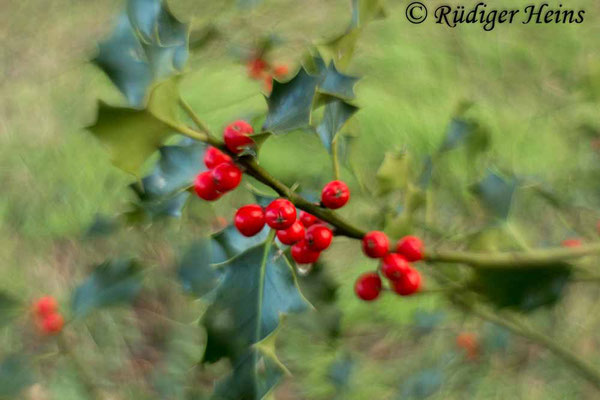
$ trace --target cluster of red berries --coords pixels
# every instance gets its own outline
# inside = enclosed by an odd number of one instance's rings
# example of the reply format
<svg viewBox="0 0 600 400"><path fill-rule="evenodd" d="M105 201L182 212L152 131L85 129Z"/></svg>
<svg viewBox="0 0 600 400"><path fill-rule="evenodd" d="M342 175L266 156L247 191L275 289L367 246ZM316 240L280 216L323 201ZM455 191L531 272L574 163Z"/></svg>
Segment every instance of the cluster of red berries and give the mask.
<svg viewBox="0 0 600 400"><path fill-rule="evenodd" d="M56 301L53 297L47 296L38 299L34 304L34 308L33 310L36 323L41 333L45 335L53 335L57 334L62 330L64 323L64 318L58 311L58 306Z"/></svg>
<svg viewBox="0 0 600 400"><path fill-rule="evenodd" d="M291 246L291 257L299 264L311 264L317 261L321 253L329 247L333 238L333 231L323 222L312 214L302 211L298 217L296 207L287 199L280 198L272 201L265 209L256 204L246 205L238 209L235 215L234 223L239 232L245 236L253 236L262 230L265 224L277 231L277 237L281 243ZM322 189L321 203L324 207L335 209L342 207L348 202L350 195L347 185L341 181L331 181Z"/></svg>
<svg viewBox="0 0 600 400"><path fill-rule="evenodd" d="M231 157L218 149L212 146L207 149L204 158L204 163L209 170L198 174L194 182L194 187L195 191L200 198L209 201L213 201L218 199L224 194L236 188L241 181L242 176L242 172L239 167L235 164ZM240 154L244 149L254 145L254 141L250 136L253 132L252 126L243 120L238 120L228 125L224 131L224 138L225 144L229 151L235 154Z"/></svg>
<svg viewBox="0 0 600 400"><path fill-rule="evenodd" d="M418 271L412 267L411 262L422 260L424 251L422 241L414 236L407 236L399 240L396 247L396 252L389 252L389 239L383 232L377 231L368 232L363 238L362 243L364 253L371 258L381 258L380 271L376 272L368 272L360 276L355 283L355 293L361 300L372 301L379 297L382 289L382 281L379 272L389 280L392 290L400 295L405 296L416 293L421 287L421 277Z"/></svg>
<svg viewBox="0 0 600 400"><path fill-rule="evenodd" d="M255 80L262 80L266 91L271 91L273 82L273 77L280 79L285 77L289 73L289 69L286 64L272 65L267 61L260 57L256 57L249 60L246 65L249 77Z"/></svg>

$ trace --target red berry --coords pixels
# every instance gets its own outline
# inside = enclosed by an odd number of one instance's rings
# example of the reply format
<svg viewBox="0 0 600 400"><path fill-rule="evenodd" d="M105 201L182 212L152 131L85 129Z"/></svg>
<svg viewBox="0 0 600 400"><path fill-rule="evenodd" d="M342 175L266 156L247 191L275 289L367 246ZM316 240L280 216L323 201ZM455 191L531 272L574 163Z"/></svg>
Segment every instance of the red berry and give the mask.
<svg viewBox="0 0 600 400"><path fill-rule="evenodd" d="M40 326L42 333L48 335L53 335L59 333L62 329L64 325L64 318L58 313L52 313L43 317L42 322L41 320Z"/></svg>
<svg viewBox="0 0 600 400"><path fill-rule="evenodd" d="M322 221L318 218L311 214L304 211L303 210L300 214L299 218L305 228L307 228L313 225L318 223L322 223Z"/></svg>
<svg viewBox="0 0 600 400"><path fill-rule="evenodd" d="M330 228L324 225L319 224L311 226L307 229L305 238L308 248L314 251L322 251L328 248L331 243L333 238L333 234Z"/></svg>
<svg viewBox="0 0 600 400"><path fill-rule="evenodd" d="M392 281L393 290L398 294L403 296L407 296L416 293L419 289L421 285L421 277L418 271L413 268L409 268L398 280Z"/></svg>
<svg viewBox="0 0 600 400"><path fill-rule="evenodd" d="M384 232L378 231L373 231L366 234L363 238L362 244L364 253L369 257L374 258L380 258L384 256L388 253L389 249L389 241L387 237Z"/></svg>
<svg viewBox="0 0 600 400"><path fill-rule="evenodd" d="M422 260L424 255L424 246L422 242L418 237L412 236L406 236L398 241L396 249L397 252L404 256L407 260L412 262Z"/></svg>
<svg viewBox="0 0 600 400"><path fill-rule="evenodd" d="M253 146L254 142L252 138L247 135L253 134L253 129L251 125L241 119L228 125L224 131L224 138L225 144L230 151L236 154L240 153L245 147Z"/></svg>
<svg viewBox="0 0 600 400"><path fill-rule="evenodd" d="M289 200L281 198L273 201L266 207L265 214L266 222L272 229L280 230L289 228L296 220L296 208Z"/></svg>
<svg viewBox="0 0 600 400"><path fill-rule="evenodd" d="M49 296L39 298L34 305L34 311L37 316L42 317L55 313L57 309L57 302L53 297Z"/></svg>
<svg viewBox="0 0 600 400"><path fill-rule="evenodd" d="M573 248L574 247L578 247L582 245L582 241L579 239L574 238L570 239L567 239L562 242L562 246L565 247L569 247Z"/></svg>
<svg viewBox="0 0 600 400"><path fill-rule="evenodd" d="M201 198L208 201L212 201L217 199L221 197L222 193L218 192L212 177L211 171L205 171L199 174L198 174L194 182L194 189L197 195Z"/></svg>
<svg viewBox="0 0 600 400"><path fill-rule="evenodd" d="M267 67L267 62L260 58L256 58L249 61L248 62L246 66L247 66L248 75L253 79L258 79L260 78Z"/></svg>
<svg viewBox="0 0 600 400"><path fill-rule="evenodd" d="M466 353L467 359L473 360L477 358L479 353L479 345L477 337L474 333L468 332L461 332L456 338L456 343L458 347L463 349Z"/></svg>
<svg viewBox="0 0 600 400"><path fill-rule="evenodd" d="M370 301L374 300L378 297L380 293L382 288L382 284L381 279L377 273L373 272L369 272L362 275L356 281L354 289L357 296L361 299L365 301Z"/></svg>
<svg viewBox="0 0 600 400"><path fill-rule="evenodd" d="M396 253L391 253L382 258L381 270L384 276L392 281L396 281L402 278L407 272L411 267L410 263L402 256Z"/></svg>
<svg viewBox="0 0 600 400"><path fill-rule="evenodd" d="M295 262L299 264L311 264L316 262L320 256L320 252L311 250L306 244L305 240L301 240L295 244L291 247L291 255Z"/></svg>
<svg viewBox="0 0 600 400"><path fill-rule="evenodd" d="M224 163L219 165L215 168L211 170L211 176L213 180L215 188L220 192L226 192L236 188L239 184L241 180L242 174L240 169L236 166L230 163Z"/></svg>
<svg viewBox="0 0 600 400"><path fill-rule="evenodd" d="M274 75L279 78L282 77L286 76L289 72L289 69L287 65L285 64L281 64L276 66L275 66L273 70Z"/></svg>
<svg viewBox="0 0 600 400"><path fill-rule="evenodd" d="M223 163L232 163L232 158L220 150L212 146L209 146L205 153L204 158L204 162L207 168L212 169Z"/></svg>
<svg viewBox="0 0 600 400"><path fill-rule="evenodd" d="M332 209L337 209L343 207L348 201L350 197L349 187L342 181L337 180L328 183L322 190L321 201L324 207Z"/></svg>
<svg viewBox="0 0 600 400"><path fill-rule="evenodd" d="M239 232L243 235L248 237L253 236L261 231L265 224L265 216L262 207L256 204L251 204L240 207L236 212L234 219L234 223Z"/></svg>
<svg viewBox="0 0 600 400"><path fill-rule="evenodd" d="M288 245L292 245L303 239L305 234L305 229L303 224L297 219L289 228L282 230L277 230L277 238L284 244Z"/></svg>

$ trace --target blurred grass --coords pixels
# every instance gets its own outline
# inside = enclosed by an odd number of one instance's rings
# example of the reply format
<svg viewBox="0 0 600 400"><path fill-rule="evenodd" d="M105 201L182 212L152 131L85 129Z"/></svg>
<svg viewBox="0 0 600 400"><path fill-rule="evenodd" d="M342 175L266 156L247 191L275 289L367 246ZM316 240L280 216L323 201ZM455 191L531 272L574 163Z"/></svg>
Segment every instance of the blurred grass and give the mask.
<svg viewBox="0 0 600 400"><path fill-rule="evenodd" d="M143 298L137 310L105 313L73 328L81 332L77 342L90 365L102 378L101 383L119 399L154 398L148 391L148 368L169 368L164 349L172 336L197 319L202 306L190 304L170 278L176 250L205 230L212 211L204 205L193 205L204 216L183 227L171 222L147 231L121 232L111 239L86 239L83 234L98 213L112 214L127 208L129 177L112 167L100 146L82 127L93 121L96 98L122 101L105 76L85 61L93 56L96 42L111 29L111 19L122 5L118 0L78 1L5 0L0 7L1 68L0 129L0 286L27 302L42 292L58 296L67 310L69 291L91 266L107 256L139 253L161 272L148 283L158 297ZM586 9L586 21L580 25L510 25L485 33L478 25L451 29L429 23L410 25L404 19L403 5L392 1L388 18L371 24L362 37L350 73L364 76L356 89L360 111L352 128L359 134L352 157L364 182L372 182L385 151L406 148L419 158L437 148L458 105L465 100L475 102L469 113L492 132L492 157L498 166L522 175L536 175L551 183L559 190L579 194L591 181L577 178L588 173L596 159L584 130L600 133L600 4L580 0L569 2L569 7ZM413 311L442 307L433 297L407 300L385 297L375 306L357 302L351 291L356 274L375 265L342 239L326 257L331 263L330 273L338 283L343 333L335 346L324 337L297 328L297 320L280 332L281 356L295 376L278 390L277 399L332 399L334 388L326 376L330 363L343 351L349 351L357 361L347 399L395 399L397 389L410 374L437 365L454 350L454 336L465 324L479 330L479 324L451 313L443 327L431 336L417 338L411 331ZM228 121L265 110L259 84L249 80L235 55L267 31L287 39L272 58L298 64L297 54L304 44L343 31L349 14L346 1L302 1L268 0L253 11L238 11L227 2L172 0L173 11L198 27L211 22L221 35L195 56L183 84L183 95L217 133ZM595 393L547 353L516 339L510 356L495 356L479 365L453 367L447 382L434 398L445 399L540 399L593 398ZM317 139L301 132L269 140L261 153L261 163L281 179L314 187L330 177L330 162ZM598 292L580 287L553 312L542 313L537 318L541 324L554 317L564 321L555 334L589 359L598 358ZM61 374L45 371L51 383L28 394L32 398L80 399L83 395L72 372L60 367ZM466 184L471 177L464 171L469 159L444 164L457 181ZM242 203L244 198L233 196L214 209L215 215L231 219L233 207ZM21 339L4 332L0 340L0 353L18 348ZM199 374L202 390L208 390L223 364ZM578 199L590 208L598 205L597 196ZM502 7L519 6L519 0L504 1ZM548 215L529 210L540 220ZM359 190L347 170L344 175ZM357 213L351 208L342 212L353 216Z"/></svg>

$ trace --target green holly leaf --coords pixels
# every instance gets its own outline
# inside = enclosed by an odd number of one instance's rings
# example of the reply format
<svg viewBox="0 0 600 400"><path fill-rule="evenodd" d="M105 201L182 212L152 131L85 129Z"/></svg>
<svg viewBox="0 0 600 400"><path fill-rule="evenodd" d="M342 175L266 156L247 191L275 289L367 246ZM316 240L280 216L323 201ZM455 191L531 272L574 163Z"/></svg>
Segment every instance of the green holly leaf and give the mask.
<svg viewBox="0 0 600 400"><path fill-rule="evenodd" d="M504 220L508 218L510 211L514 194L517 188L517 179L507 179L489 170L484 179L471 187L471 190L476 196L485 208L495 217Z"/></svg>
<svg viewBox="0 0 600 400"><path fill-rule="evenodd" d="M247 352L238 358L233 364L233 370L231 374L217 383L213 394L210 400L236 400L240 399L249 400L259 400L265 398L279 382L284 375L285 371L280 362L270 354L263 352L258 348L252 348Z"/></svg>
<svg viewBox="0 0 600 400"><path fill-rule="evenodd" d="M214 268L214 264L225 261L227 257L222 249L221 245L213 239L208 238L196 242L191 245L184 255L178 267L178 276L181 281L185 291L193 294L198 297L202 297L210 293L218 284L221 277L222 270Z"/></svg>
<svg viewBox="0 0 600 400"><path fill-rule="evenodd" d="M372 20L385 17L384 0L352 0L352 17L351 28L358 27L362 27Z"/></svg>
<svg viewBox="0 0 600 400"><path fill-rule="evenodd" d="M318 91L323 94L345 100L350 100L355 98L354 87L359 78L343 74L338 71L333 62L331 62L327 68L321 68L321 79L318 85ZM316 64L322 63L322 60Z"/></svg>
<svg viewBox="0 0 600 400"><path fill-rule="evenodd" d="M16 398L26 388L34 383L34 379L31 373L32 368L27 358L19 354L13 354L4 358L0 364L0 398Z"/></svg>
<svg viewBox="0 0 600 400"><path fill-rule="evenodd" d="M558 262L542 268L506 268L480 269L476 271L472 287L497 308L510 308L526 312L534 310L540 307L553 305L561 298L564 288L569 281L572 271L571 266L566 263Z"/></svg>
<svg viewBox="0 0 600 400"><path fill-rule="evenodd" d="M160 0L129 0L127 4L127 11L119 16L113 34L105 41L99 44L99 51L97 56L93 61L102 69L125 96L132 106L141 107L150 86L154 80L169 76L182 69L188 57L188 41L189 31L188 26L178 21Z"/></svg>
<svg viewBox="0 0 600 400"><path fill-rule="evenodd" d="M221 265L223 277L222 282L216 290L215 299L206 312L202 322L207 331L207 343L204 362L214 362L225 356L235 360L245 354L249 347L261 341L274 332L278 326L281 314L298 313L307 309L309 305L298 289L292 268L287 259L272 242L268 240L261 245L250 248L241 254Z"/></svg>
<svg viewBox="0 0 600 400"><path fill-rule="evenodd" d="M143 164L172 133L169 124L177 120L177 98L176 80L168 80L156 86L151 93L147 109L142 110L112 106L100 101L96 122L87 128L107 147L114 165L137 176Z"/></svg>
<svg viewBox="0 0 600 400"><path fill-rule="evenodd" d="M355 50L358 39L362 31L361 29L351 27L348 31L324 43L318 44L316 47L321 55L325 58L326 61L333 61L339 68L345 68L349 65Z"/></svg>
<svg viewBox="0 0 600 400"><path fill-rule="evenodd" d="M236 256L243 252L264 242L269 234L270 228L266 225L262 231L251 237L244 236L232 225L229 226L213 235L212 239L217 242L225 255L227 260Z"/></svg>
<svg viewBox="0 0 600 400"><path fill-rule="evenodd" d="M347 120L358 111L358 108L337 99L326 104L324 114L321 123L317 126L316 131L328 152L331 153L332 149L332 142L337 133L341 130ZM344 136L338 135L338 140Z"/></svg>
<svg viewBox="0 0 600 400"><path fill-rule="evenodd" d="M133 260L125 259L120 260L109 260L97 266L87 280L77 287L74 293L72 301L72 309L74 314L79 317L85 316L96 309L132 302L142 288L142 267Z"/></svg>
<svg viewBox="0 0 600 400"><path fill-rule="evenodd" d="M8 324L17 314L19 312L20 302L11 296L4 292L0 292L0 327Z"/></svg>
<svg viewBox="0 0 600 400"><path fill-rule="evenodd" d="M267 117L263 126L263 131L270 132L274 134L280 134L308 127L310 122L311 113L317 85L320 81L320 77L311 75L302 67L295 77L288 82L282 83L274 80L272 94L267 98L268 110Z"/></svg>

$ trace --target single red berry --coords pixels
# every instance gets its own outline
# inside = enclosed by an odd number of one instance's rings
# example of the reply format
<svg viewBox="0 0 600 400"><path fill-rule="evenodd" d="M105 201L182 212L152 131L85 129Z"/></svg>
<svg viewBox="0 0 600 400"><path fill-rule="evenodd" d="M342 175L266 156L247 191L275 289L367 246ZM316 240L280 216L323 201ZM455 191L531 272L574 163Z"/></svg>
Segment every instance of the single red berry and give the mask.
<svg viewBox="0 0 600 400"><path fill-rule="evenodd" d="M243 235L248 237L253 236L260 232L263 228L265 224L265 216L262 207L256 204L251 204L240 207L236 212L234 219L234 223L239 232Z"/></svg>
<svg viewBox="0 0 600 400"><path fill-rule="evenodd" d="M308 248L314 251L322 251L328 248L331 243L333 238L333 234L331 230L326 226L321 224L317 224L312 226L307 229L305 238Z"/></svg>
<svg viewBox="0 0 600 400"><path fill-rule="evenodd" d="M396 251L405 257L407 260L412 262L422 260L424 255L424 246L422 242L418 237L412 236L406 236L399 240L397 244Z"/></svg>
<svg viewBox="0 0 600 400"><path fill-rule="evenodd" d="M389 241L387 237L384 232L378 231L371 231L364 236L362 241L362 245L364 253L369 257L374 258L380 258L384 256L388 253L389 249Z"/></svg>
<svg viewBox="0 0 600 400"><path fill-rule="evenodd" d="M321 201L324 207L332 209L337 209L343 207L348 201L350 197L350 192L348 186L344 182L337 180L330 182L323 188L321 196Z"/></svg>
<svg viewBox="0 0 600 400"><path fill-rule="evenodd" d="M236 188L241 181L242 174L240 169L233 164L229 163L224 163L219 165L215 168L211 170L211 176L213 180L215 187L218 191L223 193L231 190Z"/></svg>
<svg viewBox="0 0 600 400"><path fill-rule="evenodd" d="M354 290L357 296L361 299L365 301L372 301L376 299L379 295L382 288L382 284L380 276L374 272L368 272L360 276L356 281L355 285Z"/></svg>
<svg viewBox="0 0 600 400"><path fill-rule="evenodd" d="M562 246L565 247L572 247L570 248L578 247L582 245L582 241L580 239L574 238L570 238L572 239L567 239L562 242Z"/></svg>
<svg viewBox="0 0 600 400"><path fill-rule="evenodd" d="M64 325L64 319L61 314L57 313L52 313L43 317L41 321L40 326L42 333L48 335L53 335L59 333L62 329Z"/></svg>
<svg viewBox="0 0 600 400"><path fill-rule="evenodd" d="M277 230L277 238L284 244L288 245L292 245L298 242L304 238L305 233L305 229L303 224L297 219L289 228L282 230Z"/></svg>
<svg viewBox="0 0 600 400"><path fill-rule="evenodd" d="M199 174L198 174L194 182L194 189L197 195L201 198L205 200L210 201L216 200L221 197L222 193L219 192L216 187L214 181L212 177L211 171L205 171Z"/></svg>
<svg viewBox="0 0 600 400"><path fill-rule="evenodd" d="M420 289L421 283L421 276L417 270L413 268L410 268L402 274L401 278L392 282L393 290L398 294L403 296L407 296L416 293Z"/></svg>
<svg viewBox="0 0 600 400"><path fill-rule="evenodd" d="M392 281L396 281L402 278L407 272L411 267L410 263L401 255L396 253L388 253L382 260L381 266L381 270L384 276Z"/></svg>
<svg viewBox="0 0 600 400"><path fill-rule="evenodd" d="M212 169L223 163L232 163L232 159L231 157L215 147L209 146L205 153L204 158L204 162L207 168Z"/></svg>
<svg viewBox="0 0 600 400"><path fill-rule="evenodd" d="M320 256L320 252L311 250L307 245L304 239L292 245L291 250L291 255L295 262L299 264L311 264L316 262Z"/></svg>
<svg viewBox="0 0 600 400"><path fill-rule="evenodd" d="M281 64L276 66L275 66L273 70L274 75L279 78L286 76L289 72L289 67L285 64Z"/></svg>
<svg viewBox="0 0 600 400"><path fill-rule="evenodd" d="M265 213L266 222L272 229L280 230L289 228L296 220L296 207L287 199L280 198L271 202L266 208Z"/></svg>
<svg viewBox="0 0 600 400"><path fill-rule="evenodd" d="M461 332L456 338L456 344L459 348L463 349L466 353L466 355L469 360L473 360L477 358L479 353L479 344L477 336L473 333L469 332Z"/></svg>
<svg viewBox="0 0 600 400"><path fill-rule="evenodd" d="M262 76L268 65L266 61L260 58L256 58L248 61L246 66L249 77L253 79L260 79Z"/></svg>
<svg viewBox="0 0 600 400"><path fill-rule="evenodd" d="M313 225L319 223L323 223L320 219L313 215L304 211L301 211L299 218L305 228L308 228Z"/></svg>
<svg viewBox="0 0 600 400"><path fill-rule="evenodd" d="M35 314L39 317L44 317L48 315L56 312L57 308L57 302L53 297L49 296L39 298L34 305L34 310Z"/></svg>
<svg viewBox="0 0 600 400"><path fill-rule="evenodd" d="M240 153L245 147L253 146L254 142L252 138L248 136L253 133L253 127L244 120L238 120L226 126L224 133L224 138L225 144L230 151L236 154Z"/></svg>

